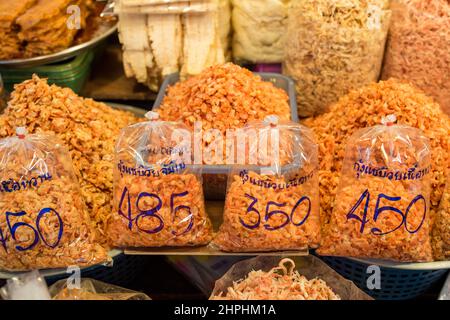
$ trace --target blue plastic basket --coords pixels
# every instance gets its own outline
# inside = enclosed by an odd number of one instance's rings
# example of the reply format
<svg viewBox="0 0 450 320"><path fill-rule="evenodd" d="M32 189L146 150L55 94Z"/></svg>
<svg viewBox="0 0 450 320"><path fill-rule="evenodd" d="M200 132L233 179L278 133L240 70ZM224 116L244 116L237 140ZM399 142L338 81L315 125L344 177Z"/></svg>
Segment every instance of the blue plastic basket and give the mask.
<svg viewBox="0 0 450 320"><path fill-rule="evenodd" d="M412 299L417 297L425 292L445 275L449 271L444 269L436 270L408 270L389 268L380 266L381 274L381 290L369 290L366 285L368 277L372 274L366 272L369 264L356 261L345 258L335 257L319 257L341 275L347 279L353 281L357 286L375 299L384 300L401 300Z"/></svg>
<svg viewBox="0 0 450 320"><path fill-rule="evenodd" d="M145 256L131 256L123 254L120 254L113 259L113 266L104 266L100 265L87 268L81 271L81 276L84 278L90 278L111 284L124 287L129 287L130 284L134 282L136 278L142 271L145 267ZM60 275L45 277L48 285L50 285L62 279L64 279L70 276L70 274L64 274Z"/></svg>

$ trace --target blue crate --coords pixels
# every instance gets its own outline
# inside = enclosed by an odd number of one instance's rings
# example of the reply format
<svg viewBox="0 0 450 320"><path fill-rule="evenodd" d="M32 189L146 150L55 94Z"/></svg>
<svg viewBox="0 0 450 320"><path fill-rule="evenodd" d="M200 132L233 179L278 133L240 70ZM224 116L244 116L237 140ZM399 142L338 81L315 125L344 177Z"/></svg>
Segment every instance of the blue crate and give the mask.
<svg viewBox="0 0 450 320"><path fill-rule="evenodd" d="M366 285L367 279L370 275L366 272L367 268L370 264L339 257L319 257L336 271L345 278L354 282L357 286L375 299L384 300L403 300L416 298L425 292L443 277L449 271L445 269L435 270L409 270L389 268L380 266L381 274L381 290L369 290Z"/></svg>

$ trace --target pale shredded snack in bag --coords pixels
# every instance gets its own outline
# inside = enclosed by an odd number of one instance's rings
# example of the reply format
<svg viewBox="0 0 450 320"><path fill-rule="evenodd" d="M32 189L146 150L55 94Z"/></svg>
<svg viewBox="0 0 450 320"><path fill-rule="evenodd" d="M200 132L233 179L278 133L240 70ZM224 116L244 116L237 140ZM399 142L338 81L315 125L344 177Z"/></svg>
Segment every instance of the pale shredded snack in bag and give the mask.
<svg viewBox="0 0 450 320"><path fill-rule="evenodd" d="M381 0L311 0L307 1L293 1L289 11L285 58L282 72L294 78L296 84L299 115L304 117L322 113L328 110L329 104L336 102L342 95L347 94L349 90L358 88L371 82L377 81L379 77L390 18L390 11L386 9L389 1Z"/></svg>
<svg viewBox="0 0 450 320"><path fill-rule="evenodd" d="M210 300L341 300L341 298L328 286L326 282L318 278L309 280L296 271L294 261L290 259L282 259L277 266L267 272L260 270L250 272L246 278L233 283L233 286L228 288L227 292L222 292L217 295L211 297Z"/></svg>
<svg viewBox="0 0 450 320"><path fill-rule="evenodd" d="M382 76L384 80L393 77L410 81L436 100L449 115L450 112L450 1L446 0L391 0L391 7L393 16L386 48L386 53Z"/></svg>
<svg viewBox="0 0 450 320"><path fill-rule="evenodd" d="M0 269L4 270L21 271L35 269L67 267L72 265L85 266L103 262L107 260L106 250L96 243L95 235L74 173L71 159L65 146L53 135L27 135L25 128L20 128L17 136L0 140Z"/></svg>
<svg viewBox="0 0 450 320"><path fill-rule="evenodd" d="M212 225L206 213L202 187L201 174L198 169L189 167L192 153L190 144L178 143L172 139L176 133L190 133L186 126L181 123L158 121L158 114L150 112L151 121L140 123L127 127L122 130L115 149L114 186L114 208L108 230L108 236L112 244L119 247L149 247L172 246L206 245L212 239Z"/></svg>
<svg viewBox="0 0 450 320"><path fill-rule="evenodd" d="M317 117L305 120L304 124L314 130L319 146L320 171L319 169L321 217L324 224L328 223L330 218L342 166L347 139L359 129L379 124L383 116L395 114L399 123L421 129L430 140L432 157L431 176L432 185L430 198L431 204L430 213L432 220L437 212L446 181L445 173L450 166L450 119L433 100L409 84L392 79L367 86L361 89L352 91L331 107L330 112ZM436 245L436 241L432 240L435 258L440 258L442 254Z"/></svg>
<svg viewBox="0 0 450 320"><path fill-rule="evenodd" d="M69 288L67 279L61 280L52 285L49 290L53 300L151 300L148 296L143 293L138 292L105 283L92 279L83 278L81 280L79 288Z"/></svg>
<svg viewBox="0 0 450 320"><path fill-rule="evenodd" d="M113 172L114 143L121 129L131 123L135 123L139 120L130 113L119 110L115 110L104 104L80 97L68 88L61 88L55 85L48 85L46 80L33 75L33 78L15 86L15 89L4 113L0 115L0 138L14 135L15 126L25 126L30 133L45 132L52 132L68 146L80 185L83 197L96 230L100 235L99 239L103 244L106 240L105 230L108 223L111 211Z"/></svg>
<svg viewBox="0 0 450 320"><path fill-rule="evenodd" d="M408 126L392 124L395 120L387 120L393 122L358 130L348 141L339 185L330 222L324 229L323 241L317 252L323 255L331 255L388 259L403 261L432 261L430 237L430 220L429 204L431 165L431 154L428 140L420 130Z"/></svg>

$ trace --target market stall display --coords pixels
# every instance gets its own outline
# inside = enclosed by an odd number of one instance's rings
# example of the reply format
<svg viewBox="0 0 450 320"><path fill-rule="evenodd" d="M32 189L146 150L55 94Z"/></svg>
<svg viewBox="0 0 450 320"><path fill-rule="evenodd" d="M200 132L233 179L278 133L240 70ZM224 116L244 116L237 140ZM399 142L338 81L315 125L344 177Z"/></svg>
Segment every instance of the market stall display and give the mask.
<svg viewBox="0 0 450 320"><path fill-rule="evenodd" d="M82 278L78 287L71 283L69 285L67 279L61 280L53 284L49 289L50 296L54 300L151 300L146 294L123 288L96 280L94 279Z"/></svg>
<svg viewBox="0 0 450 320"><path fill-rule="evenodd" d="M387 8L389 2L385 0L359 0L355 1L343 0L315 0L313 1L293 1L289 10L288 25L286 39L283 73L292 77L296 81L299 115L305 117L319 114L327 111L330 104L335 102L343 95L352 90L378 80L380 72L391 13Z"/></svg>
<svg viewBox="0 0 450 320"><path fill-rule="evenodd" d="M205 245L209 243L212 237L212 225L206 212L201 179L201 171L190 167L192 160L191 140L185 145L173 140L174 135L189 132L186 126L181 123L160 121L157 113L151 112L147 115L150 121L128 126L122 130L115 149L114 184L114 207L107 233L112 245L120 247L149 247Z"/></svg>
<svg viewBox="0 0 450 320"><path fill-rule="evenodd" d="M230 24L230 7L229 0L210 0L189 2L169 1L162 3L152 3L141 1L120 0L115 2L114 11L119 17L119 34L123 47L123 57L125 73L129 77L134 77L141 83L147 84L152 91L157 91L164 77L172 73L181 72L182 78L198 74L205 68L219 63L223 63L228 59Z"/></svg>
<svg viewBox="0 0 450 320"><path fill-rule="evenodd" d="M261 256L236 263L222 278L217 281L210 298L212 300L342 300L370 300L370 298L358 289L350 282L343 278L317 258L312 256L297 258L293 260L288 258L282 259L275 257Z"/></svg>
<svg viewBox="0 0 450 320"><path fill-rule="evenodd" d="M305 120L304 124L312 129L316 136L319 147L320 170L319 170L321 217L323 225L329 224L345 152L345 148L348 138L358 130L368 126L379 124L382 118L390 114L395 114L399 123L421 129L430 140L431 152L431 170L430 175L432 185L430 199L430 216L433 222L441 199L446 181L445 174L450 162L450 120L432 99L410 85L396 80L389 80L370 85L358 90L354 90L342 98L330 108L330 112L315 118ZM436 246L436 241L433 236L432 242L435 258L441 257Z"/></svg>
<svg viewBox="0 0 450 320"><path fill-rule="evenodd" d="M6 137L14 135L16 126L25 126L30 133L47 132L53 132L65 143L69 150L81 188L82 195L88 207L89 214L102 243L106 243L106 237L105 230L110 218L112 195L114 146L117 137L121 129L132 123L137 123L138 119L130 113L113 109L102 103L96 102L90 99L84 99L74 94L71 89L48 85L46 80L34 77L16 86L6 109L4 113L0 115L0 137Z"/></svg>
<svg viewBox="0 0 450 320"><path fill-rule="evenodd" d="M382 120L383 124L359 130L348 139L341 175L330 222L324 230L323 240L317 252L322 255L330 255L387 259L403 261L433 261L430 239L431 221L429 213L429 206L431 163L431 156L429 140L421 130L400 124L395 124L396 119L394 115L390 115Z"/></svg>
<svg viewBox="0 0 450 320"><path fill-rule="evenodd" d="M250 122L244 129L248 139L245 152L248 156L249 165L243 165L235 166L229 173L227 192L224 211L224 220L214 242L221 250L228 251L245 252L292 250L318 247L320 240L319 193L317 172L318 164L318 148L310 131L301 125L290 122L274 122L270 116L263 121ZM275 154L273 140L280 144L279 154ZM261 146L261 141L267 139L267 146ZM257 156L254 162L250 160L253 156ZM271 151L263 152L264 147ZM251 134L258 131L256 137Z"/></svg>
<svg viewBox="0 0 450 320"><path fill-rule="evenodd" d="M67 48L76 41L76 36L80 31L86 27L86 20L93 11L94 7L93 1L89 0L16 0L11 6L11 1L3 0L0 3L0 19L3 30L1 40L2 48L0 51L0 59L5 60L21 58L28 58L37 56L50 54ZM77 7L79 11L79 17L78 17L79 26L68 27L68 21L67 8L72 5Z"/></svg>
<svg viewBox="0 0 450 320"><path fill-rule="evenodd" d="M107 258L106 250L96 243L95 233L83 200L68 151L64 145L53 135L42 134L28 135L25 128L21 127L16 129L17 136L0 140L0 177L1 183L0 192L0 232L2 247L0 251L0 269L11 271L65 267L73 265L85 266L105 262Z"/></svg>
<svg viewBox="0 0 450 320"><path fill-rule="evenodd" d="M446 0L432 0L428 1L418 0L391 0L391 7L393 14L387 44L385 59L382 75L383 80L393 77L410 81L436 100L446 112L450 115L450 56L448 48L450 41L450 3Z"/></svg>
<svg viewBox="0 0 450 320"><path fill-rule="evenodd" d="M233 57L235 60L256 63L279 63L283 61L287 26L288 8L292 0L232 0L232 20L233 36L232 43Z"/></svg>

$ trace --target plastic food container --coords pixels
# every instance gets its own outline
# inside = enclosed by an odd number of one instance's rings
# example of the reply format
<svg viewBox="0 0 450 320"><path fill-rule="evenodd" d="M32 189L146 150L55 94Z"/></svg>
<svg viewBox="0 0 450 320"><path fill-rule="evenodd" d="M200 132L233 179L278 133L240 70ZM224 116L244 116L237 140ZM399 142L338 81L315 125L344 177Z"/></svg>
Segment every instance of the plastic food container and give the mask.
<svg viewBox="0 0 450 320"><path fill-rule="evenodd" d="M14 89L14 85L22 82L31 78L34 73L41 77L48 78L48 82L63 87L69 87L76 93L80 92L89 76L94 56L94 51L86 51L75 57L65 61L53 64L36 67L24 68L0 68L0 73L3 78L5 89L10 92Z"/></svg>
<svg viewBox="0 0 450 320"><path fill-rule="evenodd" d="M225 200L227 180L227 175L232 166L233 165L202 165L205 198L208 200ZM264 73L254 72L258 75L265 81L268 81L273 83L275 87L285 90L289 97L289 101L291 112L291 120L295 122L299 121L298 117L297 104L295 89L295 85L292 79L283 75L275 73ZM166 77L160 89L154 104L153 107L153 111L157 111L164 99L168 87L176 84L179 80L179 74L172 74Z"/></svg>

